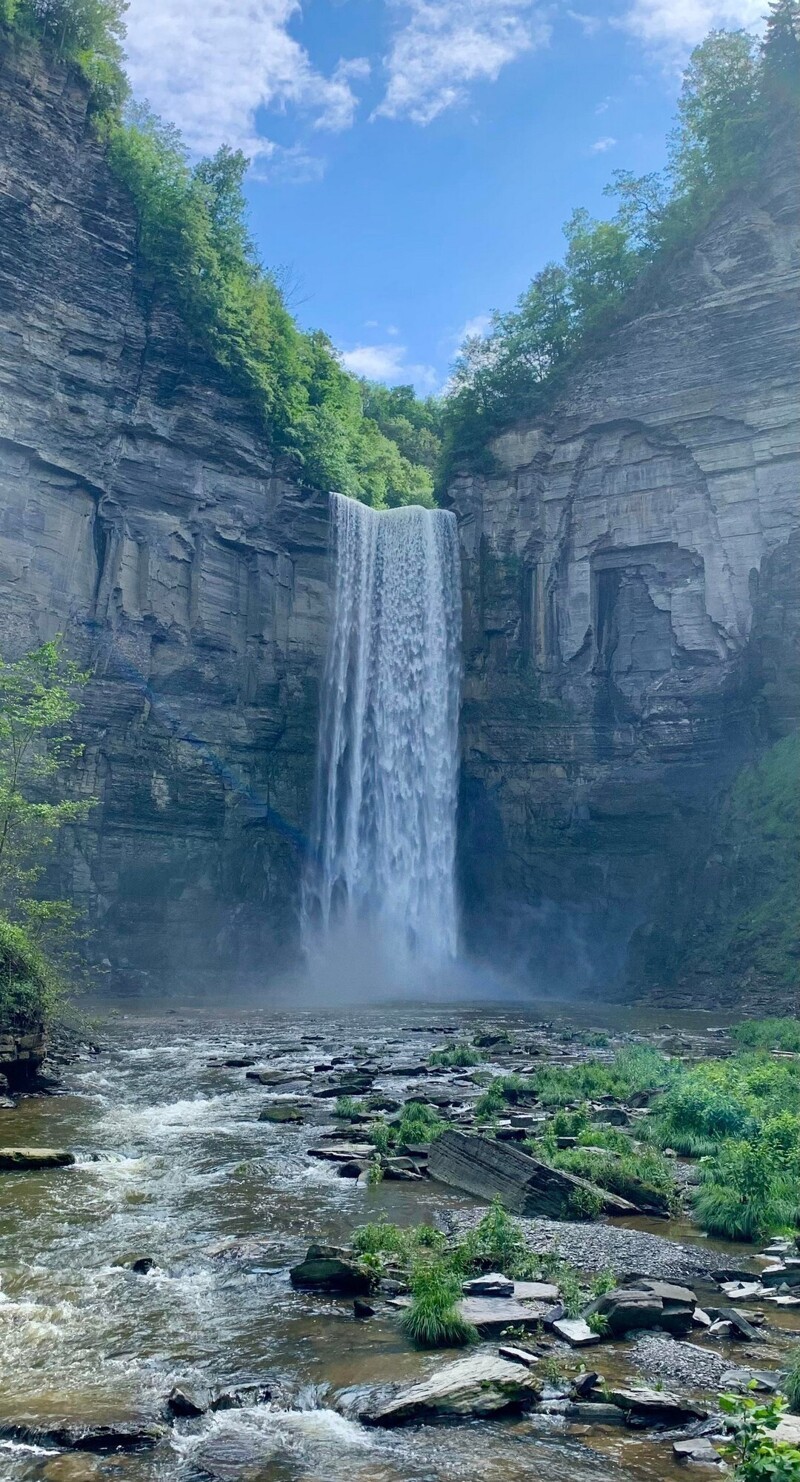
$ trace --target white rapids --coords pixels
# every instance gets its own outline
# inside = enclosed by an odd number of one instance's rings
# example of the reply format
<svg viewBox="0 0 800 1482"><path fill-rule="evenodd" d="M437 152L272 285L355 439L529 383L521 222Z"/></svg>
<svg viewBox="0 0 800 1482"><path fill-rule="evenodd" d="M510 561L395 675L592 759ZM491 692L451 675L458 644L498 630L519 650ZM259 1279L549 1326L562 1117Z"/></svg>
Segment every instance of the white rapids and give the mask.
<svg viewBox="0 0 800 1482"><path fill-rule="evenodd" d="M305 936L309 951L324 949L334 930L354 942L366 932L380 942L382 954L396 969L411 965L433 972L456 957L458 936L455 872L461 621L460 571L455 517L450 512L411 507L379 512L347 497L331 495L334 586L331 637L322 695L315 812L304 894Z"/></svg>

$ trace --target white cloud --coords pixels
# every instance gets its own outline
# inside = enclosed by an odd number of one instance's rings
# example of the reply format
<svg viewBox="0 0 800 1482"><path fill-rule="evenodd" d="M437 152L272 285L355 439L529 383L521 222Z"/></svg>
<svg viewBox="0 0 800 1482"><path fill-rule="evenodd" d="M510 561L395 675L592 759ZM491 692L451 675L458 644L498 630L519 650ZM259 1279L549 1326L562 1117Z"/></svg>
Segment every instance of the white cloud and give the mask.
<svg viewBox="0 0 800 1482"><path fill-rule="evenodd" d="M583 32L587 37L591 37L597 34L603 27L606 23L603 18L568 8L567 13L568 17L576 22L581 28Z"/></svg>
<svg viewBox="0 0 800 1482"><path fill-rule="evenodd" d="M388 78L385 96L373 116L407 119L424 126L450 107L465 100L470 84L482 80L495 81L504 66L549 39L550 28L538 13L533 0L389 0L406 19L397 31L385 62Z"/></svg>
<svg viewBox="0 0 800 1482"><path fill-rule="evenodd" d="M699 43L712 28L749 28L759 23L765 9L763 0L633 0L632 4L621 18L620 24L650 48L678 58L690 48Z"/></svg>
<svg viewBox="0 0 800 1482"><path fill-rule="evenodd" d="M615 147L618 141L613 136L604 136L596 140L590 147L590 154L601 154L606 152Z"/></svg>
<svg viewBox="0 0 800 1482"><path fill-rule="evenodd" d="M477 315L467 320L456 337L459 348L467 338L482 337L486 335L492 324L492 316L488 313Z"/></svg>
<svg viewBox="0 0 800 1482"><path fill-rule="evenodd" d="M395 342L387 344L359 345L341 355L344 366L355 375L392 384L413 384L420 390L429 392L435 390L440 380L434 366L410 363L407 359L407 346Z"/></svg>
<svg viewBox="0 0 800 1482"><path fill-rule="evenodd" d="M352 84L367 75L370 66L364 58L341 62L328 78L314 68L306 51L289 33L288 26L300 9L300 0L132 0L127 15L127 69L136 94L181 129L191 150L202 153L212 152L224 141L254 157L272 155L276 148L258 132L256 115L261 108L285 111L291 106L312 116L316 128L340 130L352 125L358 102Z"/></svg>

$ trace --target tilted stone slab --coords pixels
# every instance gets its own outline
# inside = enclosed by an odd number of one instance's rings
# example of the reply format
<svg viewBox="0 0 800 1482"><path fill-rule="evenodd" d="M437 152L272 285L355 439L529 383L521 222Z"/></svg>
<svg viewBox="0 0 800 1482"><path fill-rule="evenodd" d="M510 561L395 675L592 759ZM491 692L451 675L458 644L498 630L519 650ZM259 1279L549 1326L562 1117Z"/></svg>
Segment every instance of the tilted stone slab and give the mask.
<svg viewBox="0 0 800 1482"><path fill-rule="evenodd" d="M399 1391L392 1398L375 1404L360 1414L359 1419L366 1424L389 1427L423 1421L433 1422L521 1412L535 1405L541 1395L541 1383L529 1369L494 1355L475 1354L447 1365L422 1382Z"/></svg>
<svg viewBox="0 0 800 1482"><path fill-rule="evenodd" d="M601 1198L603 1213L620 1215L636 1213L635 1207L625 1200L563 1171L553 1169L512 1145L449 1129L432 1144L428 1166L431 1177L443 1183L463 1190L488 1201L499 1196L510 1211L523 1216L575 1217L571 1202L574 1195L590 1190Z"/></svg>

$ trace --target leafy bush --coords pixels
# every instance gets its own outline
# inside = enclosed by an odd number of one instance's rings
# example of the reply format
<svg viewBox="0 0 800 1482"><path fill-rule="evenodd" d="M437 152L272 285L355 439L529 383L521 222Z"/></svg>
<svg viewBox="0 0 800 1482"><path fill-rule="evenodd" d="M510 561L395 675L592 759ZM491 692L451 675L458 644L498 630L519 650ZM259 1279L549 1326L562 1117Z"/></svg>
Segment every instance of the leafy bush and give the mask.
<svg viewBox="0 0 800 1482"><path fill-rule="evenodd" d="M650 1093L667 1085L680 1074L681 1066L650 1047L636 1045L620 1050L609 1063L592 1058L569 1068L547 1066L533 1075L530 1084L544 1106L562 1106L606 1096L622 1100L637 1092Z"/></svg>
<svg viewBox="0 0 800 1482"><path fill-rule="evenodd" d="M497 1270L508 1277L521 1279L529 1275L533 1265L538 1273L540 1262L527 1250L522 1227L505 1209L498 1196L492 1202L488 1211L460 1244L456 1253L456 1260L463 1271Z"/></svg>
<svg viewBox="0 0 800 1482"><path fill-rule="evenodd" d="M778 1050L800 1052L800 1020L790 1017L776 1018L757 1020L748 1020L733 1027L730 1033L739 1045L753 1049Z"/></svg>
<svg viewBox="0 0 800 1482"><path fill-rule="evenodd" d="M338 1120L349 1120L359 1118L364 1112L364 1104L348 1095L337 1097L333 1112L333 1117Z"/></svg>
<svg viewBox="0 0 800 1482"><path fill-rule="evenodd" d="M800 1449L790 1444L777 1441L772 1433L776 1430L786 1409L785 1402L778 1397L762 1400L752 1394L745 1396L721 1395L720 1406L733 1434L731 1440L721 1448L723 1456L734 1465L734 1477L740 1482L800 1482Z"/></svg>
<svg viewBox="0 0 800 1482"><path fill-rule="evenodd" d="M413 1268L410 1281L412 1301L402 1320L403 1331L420 1347L431 1348L464 1346L478 1339L477 1330L462 1318L458 1310L461 1293L461 1279L443 1259L418 1259Z"/></svg>
<svg viewBox="0 0 800 1482"><path fill-rule="evenodd" d="M704 1062L683 1073L676 1083L655 1105L646 1129L648 1138L661 1147L672 1147L675 1151L697 1157L711 1155L725 1139L744 1141L757 1136L765 1123L784 1112L796 1114L800 1111L800 1061L773 1061L767 1054L740 1054L725 1060Z"/></svg>
<svg viewBox="0 0 800 1482"><path fill-rule="evenodd" d="M400 1120L397 1126L397 1142L401 1145L425 1144L434 1141L446 1128L447 1124L432 1107L420 1102L411 1101L404 1106Z"/></svg>
<svg viewBox="0 0 800 1482"><path fill-rule="evenodd" d="M611 1192L635 1204L645 1202L663 1206L667 1211L679 1208L679 1198L673 1170L669 1162L653 1149L641 1149L634 1151L629 1143L626 1153L621 1155L585 1148L558 1150L548 1159L552 1166L585 1179L597 1187Z"/></svg>
<svg viewBox="0 0 800 1482"><path fill-rule="evenodd" d="M52 1013L60 1000L62 989L56 972L25 928L0 919L0 1024L16 1023L31 1026L43 1024Z"/></svg>

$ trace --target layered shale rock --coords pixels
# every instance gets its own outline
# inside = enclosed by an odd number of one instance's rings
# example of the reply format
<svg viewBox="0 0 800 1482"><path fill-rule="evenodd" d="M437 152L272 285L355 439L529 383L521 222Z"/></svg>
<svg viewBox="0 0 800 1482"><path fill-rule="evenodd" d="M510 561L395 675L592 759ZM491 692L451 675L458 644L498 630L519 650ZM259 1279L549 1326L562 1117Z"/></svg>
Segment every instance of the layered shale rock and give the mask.
<svg viewBox="0 0 800 1482"><path fill-rule="evenodd" d="M800 362L800 215L796 145L779 139L771 166L753 190L732 198L699 239L641 285L631 318L584 357L549 415L511 429L494 443L494 473L457 478L450 495L460 523L465 593L465 666L461 866L472 944L574 990L626 976L641 985L680 973L682 943L699 906L694 868L707 854L710 822L736 770L800 719Z"/></svg>
<svg viewBox="0 0 800 1482"><path fill-rule="evenodd" d="M327 499L294 483L276 461L245 399L234 394L219 369L194 347L170 309L147 290L137 262L135 218L129 201L110 173L88 122L86 90L73 69L41 66L34 53L6 49L0 56L3 127L0 133L0 625L3 653L15 653L63 631L71 651L92 670L83 729L82 787L99 804L63 852L56 886L86 905L97 932L94 949L116 969L113 981L144 989L169 981L223 989L218 976L279 960L294 944L298 882L313 772L318 677L325 636Z"/></svg>

